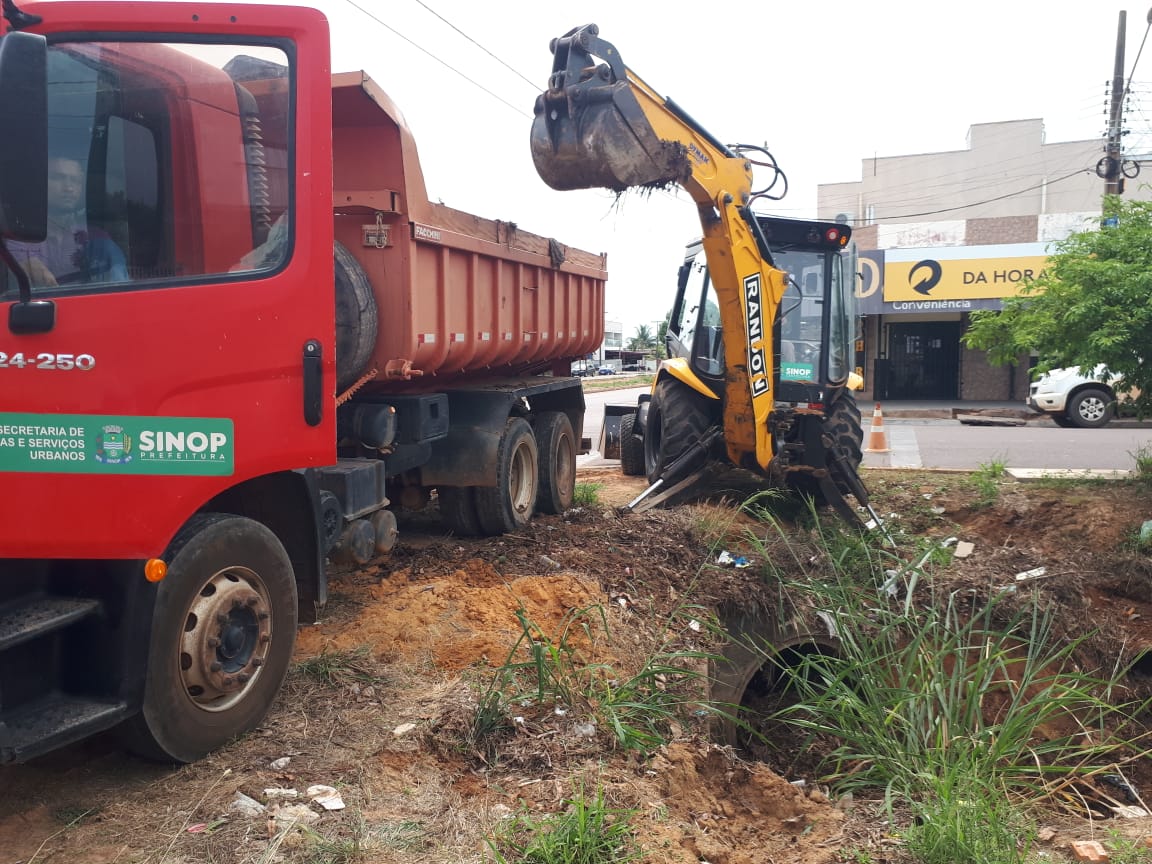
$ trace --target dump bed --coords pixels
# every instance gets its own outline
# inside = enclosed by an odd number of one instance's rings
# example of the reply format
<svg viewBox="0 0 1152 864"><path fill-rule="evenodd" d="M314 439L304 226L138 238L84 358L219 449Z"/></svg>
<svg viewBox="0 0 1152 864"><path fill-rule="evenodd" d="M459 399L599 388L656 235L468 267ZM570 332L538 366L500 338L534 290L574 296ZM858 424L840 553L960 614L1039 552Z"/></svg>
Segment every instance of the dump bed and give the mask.
<svg viewBox="0 0 1152 864"><path fill-rule="evenodd" d="M415 142L401 115L387 95L362 72L333 75L334 208L336 237L356 258L371 282L379 311L379 334L371 365L383 371L391 361L410 360L413 368L439 380L494 375L520 375L548 369L595 351L603 337L605 258L522 230L515 223L478 217L428 200ZM371 387L388 386L378 379Z"/></svg>

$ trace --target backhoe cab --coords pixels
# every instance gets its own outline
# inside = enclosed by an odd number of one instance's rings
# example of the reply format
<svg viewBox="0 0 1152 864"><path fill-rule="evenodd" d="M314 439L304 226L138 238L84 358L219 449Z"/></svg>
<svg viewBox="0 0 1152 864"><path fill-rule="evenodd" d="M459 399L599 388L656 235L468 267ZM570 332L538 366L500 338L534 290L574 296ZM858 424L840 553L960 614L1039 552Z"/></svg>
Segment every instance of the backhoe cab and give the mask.
<svg viewBox="0 0 1152 864"><path fill-rule="evenodd" d="M552 41L554 61L548 90L537 98L531 137L533 159L539 175L555 189L656 187L679 183L697 203L704 237L688 249L668 330L668 352L650 394L620 420L621 463L625 473L645 475L662 496L690 484L709 461L717 460L755 471L775 483L791 485L832 504L844 518L858 520L844 496L851 493L865 507L869 500L858 475L862 436L859 411L849 387L855 319L853 304L855 257L850 228L839 224L772 218L752 212L753 201L767 194L783 175L768 156L775 175L767 188L755 193L749 147L723 145L670 100L665 99L625 66L618 51L590 24Z"/></svg>

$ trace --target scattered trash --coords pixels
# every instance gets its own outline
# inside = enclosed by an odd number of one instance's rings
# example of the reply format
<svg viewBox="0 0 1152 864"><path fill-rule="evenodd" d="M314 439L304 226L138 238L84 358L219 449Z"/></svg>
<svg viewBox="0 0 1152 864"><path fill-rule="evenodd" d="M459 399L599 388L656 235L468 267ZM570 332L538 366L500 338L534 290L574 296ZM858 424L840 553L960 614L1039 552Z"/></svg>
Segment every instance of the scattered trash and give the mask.
<svg viewBox="0 0 1152 864"><path fill-rule="evenodd" d="M408 722L401 724L394 728L393 733L394 737L402 737L412 731L417 727L417 724L412 722Z"/></svg>
<svg viewBox="0 0 1152 864"><path fill-rule="evenodd" d="M266 806L238 790L228 808L229 812L233 812L246 817L253 818L261 815L266 812Z"/></svg>
<svg viewBox="0 0 1152 864"><path fill-rule="evenodd" d="M1032 579L1040 578L1046 575L1046 568L1042 566L1015 574L1015 580L1018 582L1026 581Z"/></svg>
<svg viewBox="0 0 1152 864"><path fill-rule="evenodd" d="M613 601L623 609L626 610L635 605L629 595L625 594L621 594L613 598Z"/></svg>
<svg viewBox="0 0 1152 864"><path fill-rule="evenodd" d="M789 781L791 786L798 788L804 788L807 784L806 779L796 779L798 780Z"/></svg>
<svg viewBox="0 0 1152 864"><path fill-rule="evenodd" d="M1144 521L1139 532L1139 544L1141 548L1146 550L1152 547L1152 520Z"/></svg>
<svg viewBox="0 0 1152 864"><path fill-rule="evenodd" d="M562 565L557 561L546 555L541 555L540 560L544 565L552 569L559 570Z"/></svg>
<svg viewBox="0 0 1152 864"><path fill-rule="evenodd" d="M1100 776L1099 780L1103 783L1118 789L1123 793L1126 801L1130 804L1143 804L1141 796L1123 776L1119 774L1106 774Z"/></svg>
<svg viewBox="0 0 1152 864"><path fill-rule="evenodd" d="M975 547L974 543L967 541L958 541L953 554L955 558L963 559L969 557L973 552Z"/></svg>
<svg viewBox="0 0 1152 864"><path fill-rule="evenodd" d="M557 705L554 709L554 714L558 717L562 717L567 716L568 710Z"/></svg>
<svg viewBox="0 0 1152 864"><path fill-rule="evenodd" d="M293 788L265 788L263 792L265 799L278 799L282 798L289 799L293 799L299 797L299 793L297 789Z"/></svg>
<svg viewBox="0 0 1152 864"><path fill-rule="evenodd" d="M930 508L930 512L935 515L941 515L946 512L946 508L939 506L934 506Z"/></svg>
<svg viewBox="0 0 1152 864"><path fill-rule="evenodd" d="M717 558L717 563L722 566L731 566L739 569L743 569L751 566L751 562L744 556L734 556L726 550L720 552Z"/></svg>
<svg viewBox="0 0 1152 864"><path fill-rule="evenodd" d="M592 722L586 723L577 723L573 725L573 733L579 737L586 737L590 738L595 736L596 732L596 725Z"/></svg>
<svg viewBox="0 0 1152 864"><path fill-rule="evenodd" d="M296 824L311 824L319 820L320 816L307 805L302 803L279 807L273 815L274 822L280 826Z"/></svg>
<svg viewBox="0 0 1152 864"><path fill-rule="evenodd" d="M828 637L838 637L838 628L835 620L832 614L823 610L819 610L815 612L816 617L823 622L827 630Z"/></svg>
<svg viewBox="0 0 1152 864"><path fill-rule="evenodd" d="M187 833L205 833L208 827L207 823L198 823L190 826L186 829Z"/></svg>
<svg viewBox="0 0 1152 864"><path fill-rule="evenodd" d="M1056 828L1048 827L1042 827L1037 832L1036 839L1040 842L1047 843L1054 839L1057 834Z"/></svg>
<svg viewBox="0 0 1152 864"><path fill-rule="evenodd" d="M898 583L899 572L893 568L885 570L886 579L881 588L889 597L896 598L899 592Z"/></svg>
<svg viewBox="0 0 1152 864"><path fill-rule="evenodd" d="M1141 807L1130 805L1116 806L1111 808L1118 818L1132 819L1145 818L1150 815L1148 811Z"/></svg>
<svg viewBox="0 0 1152 864"><path fill-rule="evenodd" d="M522 726L526 724L526 719L522 716L515 716L512 721L517 725Z"/></svg>
<svg viewBox="0 0 1152 864"><path fill-rule="evenodd" d="M312 801L318 804L326 810L340 810L345 808L345 804L337 790L333 787L325 785L318 784L308 787L306 794L310 797Z"/></svg>
<svg viewBox="0 0 1152 864"><path fill-rule="evenodd" d="M694 619L689 621L688 626L691 630L698 633L702 630L702 626L699 621Z"/></svg>
<svg viewBox="0 0 1152 864"><path fill-rule="evenodd" d="M941 541L940 546L943 548L947 548L950 546L959 542L958 538L953 536Z"/></svg>
<svg viewBox="0 0 1152 864"><path fill-rule="evenodd" d="M269 766L275 770L284 770L291 762L291 757L282 757L272 761Z"/></svg>

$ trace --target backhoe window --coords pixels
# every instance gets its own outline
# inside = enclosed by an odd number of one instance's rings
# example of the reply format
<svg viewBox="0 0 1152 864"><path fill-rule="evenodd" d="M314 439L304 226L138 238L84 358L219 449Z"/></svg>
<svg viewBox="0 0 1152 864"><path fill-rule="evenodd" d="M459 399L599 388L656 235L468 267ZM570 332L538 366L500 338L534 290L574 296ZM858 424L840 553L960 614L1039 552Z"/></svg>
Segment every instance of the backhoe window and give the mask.
<svg viewBox="0 0 1152 864"><path fill-rule="evenodd" d="M780 380L785 381L819 381L824 303L823 289L825 256L819 253L803 252L779 252L774 255L776 265L787 274L787 286L779 312L780 330Z"/></svg>
<svg viewBox="0 0 1152 864"><path fill-rule="evenodd" d="M679 351L690 360L690 364L698 374L715 377L723 374L723 344L719 302L709 276L705 253L701 250L689 264L690 270L677 320L672 322L670 330L680 343Z"/></svg>
<svg viewBox="0 0 1152 864"><path fill-rule="evenodd" d="M847 255L836 256L832 259L830 271L831 276L828 354L828 379L830 383L837 384L845 380L852 368L855 314L854 284L855 280L855 250L853 246Z"/></svg>
<svg viewBox="0 0 1152 864"><path fill-rule="evenodd" d="M291 77L287 52L276 46L165 44L138 42L75 42L51 44L48 54L49 233L46 242L8 244L40 296L174 284L206 277L234 278L236 273L262 274L284 265L290 253L288 224L291 183ZM15 276L0 269L0 287L14 294Z"/></svg>

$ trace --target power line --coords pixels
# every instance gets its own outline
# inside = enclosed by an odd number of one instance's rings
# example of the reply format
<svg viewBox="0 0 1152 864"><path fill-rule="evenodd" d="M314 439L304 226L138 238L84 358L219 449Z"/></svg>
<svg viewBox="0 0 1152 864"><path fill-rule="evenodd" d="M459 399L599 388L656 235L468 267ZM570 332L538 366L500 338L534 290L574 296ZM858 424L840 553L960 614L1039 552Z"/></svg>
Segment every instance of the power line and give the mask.
<svg viewBox="0 0 1152 864"><path fill-rule="evenodd" d="M434 10L421 0L414 1L466 39L527 83L536 91L540 89L538 83L534 82L470 36L450 21Z"/></svg>
<svg viewBox="0 0 1152 864"><path fill-rule="evenodd" d="M915 213L909 213L892 216L886 215L874 218L873 222L887 221L933 215L972 208L1014 197L1041 188L1046 185L1051 185L1071 178L1077 175L1090 173L1089 169L1079 169L1069 174L1009 193L980 201L957 206ZM851 221L858 222L864 221L858 217Z"/></svg>
<svg viewBox="0 0 1152 864"><path fill-rule="evenodd" d="M353 0L344 0L349 4L403 40L473 85L521 115L530 118L533 116L509 102L422 46L394 28Z"/></svg>

